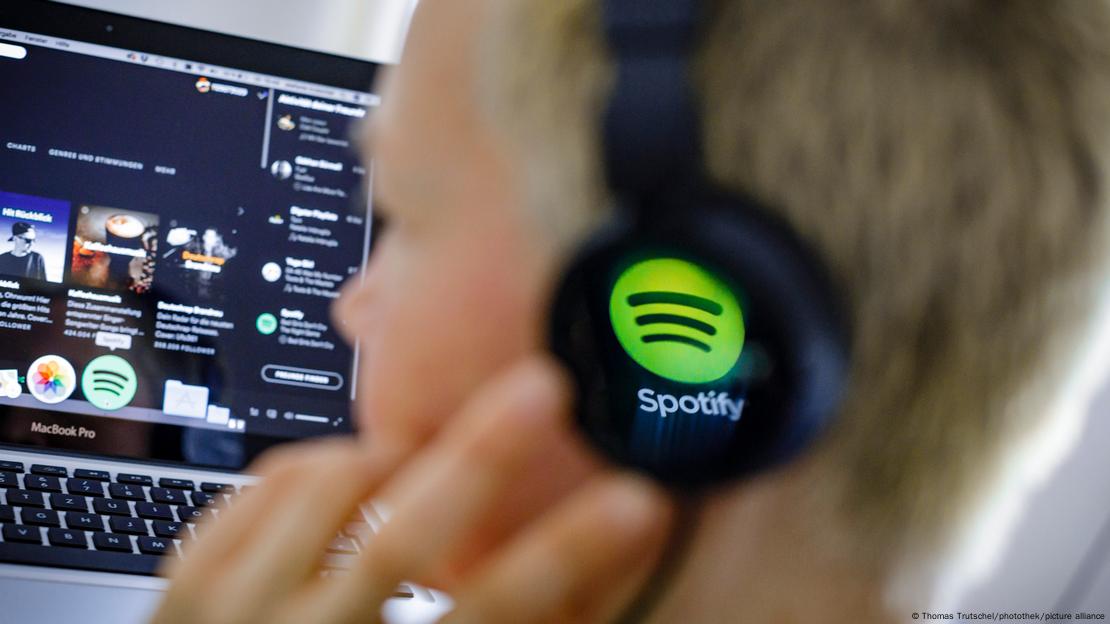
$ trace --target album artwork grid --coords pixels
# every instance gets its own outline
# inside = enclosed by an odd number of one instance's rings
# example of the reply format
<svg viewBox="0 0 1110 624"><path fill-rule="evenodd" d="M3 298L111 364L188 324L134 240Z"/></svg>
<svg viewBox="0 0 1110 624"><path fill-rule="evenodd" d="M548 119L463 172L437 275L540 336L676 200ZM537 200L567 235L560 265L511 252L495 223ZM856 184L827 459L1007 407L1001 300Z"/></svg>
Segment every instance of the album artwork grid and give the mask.
<svg viewBox="0 0 1110 624"><path fill-rule="evenodd" d="M15 278L142 295L152 290L160 277L171 280L175 290L204 299L222 296L222 289L216 287L226 266L237 254L233 233L203 224L174 223L162 224L158 215L134 209L86 204L72 204L68 201L0 191L0 281Z"/></svg>

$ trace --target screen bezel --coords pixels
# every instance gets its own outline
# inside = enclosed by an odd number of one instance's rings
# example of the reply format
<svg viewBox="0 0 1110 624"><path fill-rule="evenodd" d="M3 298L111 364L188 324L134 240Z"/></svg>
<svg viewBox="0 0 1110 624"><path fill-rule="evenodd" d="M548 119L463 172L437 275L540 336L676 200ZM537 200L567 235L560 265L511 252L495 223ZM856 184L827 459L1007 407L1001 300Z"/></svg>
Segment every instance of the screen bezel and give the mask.
<svg viewBox="0 0 1110 624"><path fill-rule="evenodd" d="M198 62L225 66L367 93L380 65L369 61L309 50L242 37L160 22L47 0L19 0L0 6L0 19L6 27L23 31L190 60Z"/></svg>
<svg viewBox="0 0 1110 624"><path fill-rule="evenodd" d="M67 39L222 66L365 93L369 93L380 64L374 62L129 16L46 0L20 0L0 5L0 27ZM6 419L31 422L35 417L49 417L54 424L96 426L100 441L60 437L29 443L25 440L0 438L0 445L23 450L41 450L208 469L238 471L259 454L274 445L296 440L248 433L234 434L242 439L242 463L233 466L204 464L186 461L181 455L180 445L174 443L187 428L160 424L160 429L147 434L153 442L146 454L119 454L103 448L104 437L113 440L137 431L135 422L69 414L43 409L29 410L0 407L0 415Z"/></svg>

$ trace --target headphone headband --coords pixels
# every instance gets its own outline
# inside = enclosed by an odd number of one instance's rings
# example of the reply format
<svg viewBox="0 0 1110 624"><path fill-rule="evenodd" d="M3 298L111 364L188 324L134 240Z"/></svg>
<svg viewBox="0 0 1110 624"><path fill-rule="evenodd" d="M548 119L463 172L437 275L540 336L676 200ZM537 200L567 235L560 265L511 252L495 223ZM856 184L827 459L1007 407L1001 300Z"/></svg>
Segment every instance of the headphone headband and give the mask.
<svg viewBox="0 0 1110 624"><path fill-rule="evenodd" d="M699 114L689 76L691 53L695 45L702 5L701 0L605 0L603 4L604 31L616 64L616 77L603 122L604 160L610 188L625 199L643 199L673 185L701 177L702 165Z"/></svg>

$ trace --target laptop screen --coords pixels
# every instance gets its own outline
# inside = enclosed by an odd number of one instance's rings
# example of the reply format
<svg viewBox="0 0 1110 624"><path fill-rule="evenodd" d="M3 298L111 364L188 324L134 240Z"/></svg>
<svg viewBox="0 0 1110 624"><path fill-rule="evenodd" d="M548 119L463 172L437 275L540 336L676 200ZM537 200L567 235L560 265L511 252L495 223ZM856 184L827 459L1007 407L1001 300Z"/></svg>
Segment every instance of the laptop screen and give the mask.
<svg viewBox="0 0 1110 624"><path fill-rule="evenodd" d="M354 128L371 113L378 99L368 92L372 64L69 7L43 8L0 19L0 81L5 85L0 120L0 443L237 469L264 448L284 440L351 431L350 406L357 393L357 354L336 333L329 312L343 282L356 277L370 250L369 165L359 162L350 140ZM347 66L342 80L313 81L315 65L326 78ZM84 17L84 27L63 26Z"/></svg>

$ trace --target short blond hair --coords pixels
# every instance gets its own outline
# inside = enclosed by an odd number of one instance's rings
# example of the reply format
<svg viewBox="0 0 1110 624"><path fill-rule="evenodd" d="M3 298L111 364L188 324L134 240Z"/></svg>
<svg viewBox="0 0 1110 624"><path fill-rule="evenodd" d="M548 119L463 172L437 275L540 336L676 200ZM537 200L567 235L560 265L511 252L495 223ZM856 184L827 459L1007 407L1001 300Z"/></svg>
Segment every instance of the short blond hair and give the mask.
<svg viewBox="0 0 1110 624"><path fill-rule="evenodd" d="M1016 408L1012 399L1032 386L1049 389L1060 376L1059 358L1076 347L1077 327L1090 316L1110 246L1105 201L1110 103L1110 12L1104 1L1014 2L863 0L853 2L716 0L695 70L703 101L707 166L717 183L756 195L786 219L827 264L848 307L854 334L852 381L839 421L815 451L824 470L815 476L807 511L816 517L841 519L852 556L885 571L897 553L939 545L979 495L1015 438L1044 426L1047 395ZM482 91L487 111L504 129L525 163L529 198L557 239L570 246L602 215L607 201L599 158L599 118L613 70L602 41L597 0L505 0L485 51Z"/></svg>

